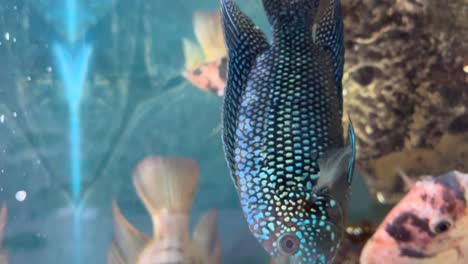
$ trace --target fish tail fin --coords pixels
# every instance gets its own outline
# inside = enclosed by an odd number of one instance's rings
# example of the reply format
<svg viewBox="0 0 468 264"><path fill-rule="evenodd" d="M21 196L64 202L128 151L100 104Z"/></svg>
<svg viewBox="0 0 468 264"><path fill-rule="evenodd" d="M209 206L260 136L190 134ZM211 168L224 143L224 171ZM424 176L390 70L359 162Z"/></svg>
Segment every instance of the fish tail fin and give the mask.
<svg viewBox="0 0 468 264"><path fill-rule="evenodd" d="M293 21L291 18L301 16L305 16L308 20L313 21L315 17L319 4L320 0L263 0L263 5L269 21L272 26L279 25Z"/></svg>
<svg viewBox="0 0 468 264"><path fill-rule="evenodd" d="M204 63L205 59L201 47L196 43L186 38L184 38L182 43L183 45L183 50L185 61L185 69L192 69L199 66L199 65Z"/></svg>
<svg viewBox="0 0 468 264"><path fill-rule="evenodd" d="M222 58L226 56L227 52L224 42L224 37L220 11L212 13L198 11L194 13L193 21L194 31L197 39L203 51L205 58L206 62L217 60Z"/></svg>
<svg viewBox="0 0 468 264"><path fill-rule="evenodd" d="M209 259L208 263L217 264L221 264L221 246L220 241L218 235L217 222L216 224L217 217L216 210L212 209L209 212L205 213L199 221L195 228L193 235L193 239L197 245L199 245L201 249Z"/></svg>
<svg viewBox="0 0 468 264"><path fill-rule="evenodd" d="M177 157L161 157L155 156L146 158L139 163L133 175L133 182L139 196L152 217L153 221L157 221L159 213L163 210L170 213L175 213L188 214L192 206L193 200L197 185L199 170L196 161L187 158Z"/></svg>
<svg viewBox="0 0 468 264"><path fill-rule="evenodd" d="M0 248L1 248L4 235L4 231L6 223L7 217L7 209L6 202L3 202L0 211Z"/></svg>
<svg viewBox="0 0 468 264"><path fill-rule="evenodd" d="M112 264L131 263L135 260L142 251L147 243L151 240L146 234L142 233L133 226L127 220L122 214L117 204L114 199L113 203L114 225L113 238L109 249L108 258L108 264Z"/></svg>

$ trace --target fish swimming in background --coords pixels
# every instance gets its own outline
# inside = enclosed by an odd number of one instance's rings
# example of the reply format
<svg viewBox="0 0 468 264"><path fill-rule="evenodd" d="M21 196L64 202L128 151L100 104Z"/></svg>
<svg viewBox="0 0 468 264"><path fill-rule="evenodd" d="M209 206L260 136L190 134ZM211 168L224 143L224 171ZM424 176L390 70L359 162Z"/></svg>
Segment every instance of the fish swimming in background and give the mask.
<svg viewBox="0 0 468 264"><path fill-rule="evenodd" d="M371 239L369 239L362 252L360 260L362 264L378 264L382 263L403 264L434 264L438 263L457 264L468 263L468 174L464 174L457 171L454 171L436 178L426 178L414 183L405 197L393 208L380 225Z"/></svg>
<svg viewBox="0 0 468 264"><path fill-rule="evenodd" d="M7 210L6 203L3 203L1 208L0 211L0 264L6 264L8 263L8 259L7 252L2 248L2 244L3 240L5 227L7 218Z"/></svg>
<svg viewBox="0 0 468 264"><path fill-rule="evenodd" d="M318 264L332 262L343 235L346 221L350 186L353 174L355 155L354 133L350 121L348 132L348 143L344 140L342 118L342 97L341 84L343 68L343 28L339 1L297 0L263 0L264 8L273 30L273 40L270 45L261 31L239 8L232 0L221 0L222 21L228 53L228 77L223 109L223 140L226 159L239 196L243 211L251 232L277 263Z"/></svg>
<svg viewBox="0 0 468 264"><path fill-rule="evenodd" d="M141 232L131 225L121 213L115 201L113 205L114 217L114 230L113 239L110 246L107 263L112 264L165 264L169 263L186 264L216 264L221 263L221 250L217 232L215 210L211 210L203 216L196 226L191 239L189 235L189 223L190 213L197 184L199 171L196 162L190 159L177 157L149 157L140 162L133 176L133 182L139 196L152 218L154 234L153 239Z"/></svg>
<svg viewBox="0 0 468 264"><path fill-rule="evenodd" d="M227 66L227 52L224 43L223 31L222 30L220 13L195 12L193 19L194 31L199 45L187 39L183 40L184 53L185 57L185 70L182 75L196 86L202 90L215 92L219 96L223 96L226 84Z"/></svg>

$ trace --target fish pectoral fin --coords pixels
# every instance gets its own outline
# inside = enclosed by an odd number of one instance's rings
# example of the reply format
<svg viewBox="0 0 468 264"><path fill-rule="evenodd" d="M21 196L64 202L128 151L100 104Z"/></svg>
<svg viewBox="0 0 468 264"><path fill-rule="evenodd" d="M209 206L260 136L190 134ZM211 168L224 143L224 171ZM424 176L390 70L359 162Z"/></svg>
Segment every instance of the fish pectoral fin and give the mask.
<svg viewBox="0 0 468 264"><path fill-rule="evenodd" d="M207 62L210 61L218 60L226 56L227 52L224 42L224 38L220 12L211 13L198 11L200 12L195 12L193 19L194 30L198 41L200 44Z"/></svg>
<svg viewBox="0 0 468 264"><path fill-rule="evenodd" d="M193 239L196 243L211 261L209 262L214 264L221 263L221 247L219 238L218 234L217 221L217 215L216 210L212 209L209 212L205 213L199 221L195 228L193 235Z"/></svg>
<svg viewBox="0 0 468 264"><path fill-rule="evenodd" d="M346 148L334 149L326 152L323 156L318 162L320 170L320 176L317 185L314 187L318 190L331 189L334 184L340 179L344 176L348 176L349 166L349 162L351 159L351 149L348 147L344 147Z"/></svg>
<svg viewBox="0 0 468 264"><path fill-rule="evenodd" d="M197 67L198 67L205 62L206 62L203 52L199 45L190 40L191 39L184 38L183 41L183 50L185 61L185 69L188 70L192 70Z"/></svg>
<svg viewBox="0 0 468 264"><path fill-rule="evenodd" d="M347 144L349 149L351 149L351 156L349 160L348 173L348 175L347 180L349 185L351 185L354 173L355 164L356 160L356 144L354 128L352 122L351 118L348 116L349 121L348 126L348 133Z"/></svg>
<svg viewBox="0 0 468 264"><path fill-rule="evenodd" d="M149 236L141 232L128 222L126 218L122 215L119 208L117 204L114 199L113 203L114 225L113 237L109 251L108 259L111 258L116 261L112 263L133 263L133 262L143 250L145 246L150 240Z"/></svg>
<svg viewBox="0 0 468 264"><path fill-rule="evenodd" d="M337 149L333 149L324 154L324 156L318 161L320 170L320 176L316 188L319 190L325 188L332 189L333 185L337 182L344 177L346 177L347 184L351 185L354 170L355 156L355 136L353 126L350 119L348 130L348 144L343 148Z"/></svg>

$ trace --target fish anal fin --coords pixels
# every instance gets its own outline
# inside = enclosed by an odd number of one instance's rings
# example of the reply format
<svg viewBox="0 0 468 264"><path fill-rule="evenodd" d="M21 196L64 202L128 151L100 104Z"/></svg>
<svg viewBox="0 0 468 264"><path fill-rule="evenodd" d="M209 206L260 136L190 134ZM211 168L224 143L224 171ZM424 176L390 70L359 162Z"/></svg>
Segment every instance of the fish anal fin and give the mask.
<svg viewBox="0 0 468 264"><path fill-rule="evenodd" d="M193 235L193 240L200 248L204 253L204 255L210 259L209 263L217 264L221 263L221 248L220 241L218 236L217 221L217 215L216 210L212 209L204 214L199 221L194 230Z"/></svg>
<svg viewBox="0 0 468 264"><path fill-rule="evenodd" d="M217 60L227 55L227 51L224 42L223 28L221 22L221 16L220 12L211 13L198 11L199 12L195 12L193 19L194 30L198 41L203 51L206 61Z"/></svg>
<svg viewBox="0 0 468 264"><path fill-rule="evenodd" d="M114 225L113 239L111 243L109 254L109 259L112 254L112 259L120 260L125 261L122 263L134 263L131 261L134 261L142 251L147 243L150 241L150 238L145 234L136 229L133 225L130 224L127 220L122 214L116 202L114 200L113 203Z"/></svg>

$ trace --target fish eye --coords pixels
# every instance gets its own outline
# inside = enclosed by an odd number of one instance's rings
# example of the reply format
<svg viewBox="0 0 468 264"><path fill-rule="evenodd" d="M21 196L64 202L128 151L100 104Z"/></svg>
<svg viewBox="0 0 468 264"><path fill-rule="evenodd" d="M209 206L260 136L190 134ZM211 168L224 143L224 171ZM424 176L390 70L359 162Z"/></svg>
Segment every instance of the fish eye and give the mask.
<svg viewBox="0 0 468 264"><path fill-rule="evenodd" d="M451 221L445 219L436 223L433 227L433 231L436 235L437 234L443 233L449 230L452 224Z"/></svg>
<svg viewBox="0 0 468 264"><path fill-rule="evenodd" d="M293 255L299 251L300 245L300 241L298 237L296 235L288 233L284 235L279 238L279 248L281 252L289 255Z"/></svg>

